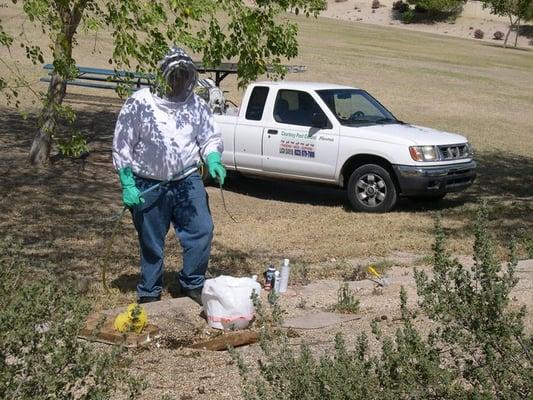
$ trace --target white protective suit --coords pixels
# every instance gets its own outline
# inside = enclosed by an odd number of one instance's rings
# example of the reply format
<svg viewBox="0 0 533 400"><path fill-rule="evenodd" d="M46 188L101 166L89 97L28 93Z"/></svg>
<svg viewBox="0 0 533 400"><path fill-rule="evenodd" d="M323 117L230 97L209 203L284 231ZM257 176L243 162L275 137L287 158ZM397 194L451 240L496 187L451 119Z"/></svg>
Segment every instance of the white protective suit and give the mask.
<svg viewBox="0 0 533 400"><path fill-rule="evenodd" d="M147 89L138 90L126 101L120 112L115 129L113 144L113 163L117 170L130 166L134 174L146 178L157 180L180 179L187 175L175 175L193 165L212 152L222 153L223 147L221 133L216 124L209 106L193 90L198 78L195 71L186 88L187 92L183 101L169 100ZM183 63L193 63L184 52ZM175 55L170 67L175 67ZM162 62L164 73L165 58ZM191 169L188 173L195 172Z"/></svg>

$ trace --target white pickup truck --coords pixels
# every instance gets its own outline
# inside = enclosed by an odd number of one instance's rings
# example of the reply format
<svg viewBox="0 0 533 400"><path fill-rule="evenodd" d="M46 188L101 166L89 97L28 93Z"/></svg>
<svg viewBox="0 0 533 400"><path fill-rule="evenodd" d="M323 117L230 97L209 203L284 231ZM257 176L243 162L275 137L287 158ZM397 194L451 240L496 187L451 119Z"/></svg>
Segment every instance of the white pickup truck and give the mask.
<svg viewBox="0 0 533 400"><path fill-rule="evenodd" d="M387 212L395 206L399 196L441 198L448 192L463 190L472 184L476 175L476 167L471 146L464 136L407 124L398 120L382 105L364 90L335 84L279 81L254 83L247 88L240 108L214 116L223 133L225 149L222 158L225 168L241 173L273 178L312 181L336 185L346 189L348 200L354 209L366 212Z"/></svg>

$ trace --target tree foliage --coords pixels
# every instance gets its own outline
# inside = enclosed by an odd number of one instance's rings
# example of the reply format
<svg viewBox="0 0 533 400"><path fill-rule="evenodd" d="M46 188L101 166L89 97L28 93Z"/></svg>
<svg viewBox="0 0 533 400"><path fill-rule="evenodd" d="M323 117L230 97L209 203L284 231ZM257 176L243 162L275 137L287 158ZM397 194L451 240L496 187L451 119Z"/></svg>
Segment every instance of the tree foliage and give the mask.
<svg viewBox="0 0 533 400"><path fill-rule="evenodd" d="M325 0L257 0L251 3L240 0L123 0L119 1L73 0L21 0L22 10L29 21L46 37L51 50L54 68L48 90L40 99L43 105L38 132L34 140L30 154L31 161L38 164L46 162L49 157L51 142L60 120L74 121L74 112L63 105L67 81L76 78L79 73L71 50L77 45L76 38L80 29L89 34L96 34L104 30L111 32L113 43L113 53L108 55L108 62L114 69L140 73L153 73L157 63L172 44L181 45L202 56L203 62L208 65L218 65L221 61L236 59L238 63L238 79L240 87L265 72L274 79L283 76L282 60L296 57L298 53L296 25L281 17L282 12L289 10L309 16L318 14L325 6ZM36 65L44 62L45 54L41 47L25 40L24 32L8 33L2 27L0 21L0 45L8 47L19 45L25 48L27 57ZM10 82L5 77L0 80L0 87L10 101L17 105L19 83ZM133 77L128 75L123 78L126 82ZM5 65L10 63L2 58ZM19 75L15 80L24 78Z"/></svg>
<svg viewBox="0 0 533 400"><path fill-rule="evenodd" d="M510 25L504 41L504 47L507 46L508 39L511 31L515 30L516 34L514 46L516 47L521 23L523 21L528 21L533 20L533 0L482 0L483 6L490 9L492 14L503 16L509 18Z"/></svg>

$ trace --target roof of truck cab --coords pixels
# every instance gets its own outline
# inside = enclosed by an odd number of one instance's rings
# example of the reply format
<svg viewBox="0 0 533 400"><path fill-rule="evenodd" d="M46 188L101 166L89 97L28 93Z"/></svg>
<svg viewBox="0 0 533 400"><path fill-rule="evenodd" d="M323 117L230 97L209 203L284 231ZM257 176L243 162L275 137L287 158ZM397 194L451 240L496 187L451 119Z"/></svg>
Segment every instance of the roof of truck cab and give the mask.
<svg viewBox="0 0 533 400"><path fill-rule="evenodd" d="M321 82L313 82L291 81L260 81L252 83L254 86L258 86L281 87L285 89L306 90L316 90L339 89L358 89L354 87L336 84Z"/></svg>

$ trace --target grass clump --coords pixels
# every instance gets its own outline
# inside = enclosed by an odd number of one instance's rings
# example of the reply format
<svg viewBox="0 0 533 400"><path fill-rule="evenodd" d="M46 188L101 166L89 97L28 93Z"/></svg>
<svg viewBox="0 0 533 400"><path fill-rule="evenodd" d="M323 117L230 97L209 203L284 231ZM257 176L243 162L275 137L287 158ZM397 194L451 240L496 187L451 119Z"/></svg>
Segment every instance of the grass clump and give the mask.
<svg viewBox="0 0 533 400"><path fill-rule="evenodd" d="M308 263L304 261L296 262L292 265L291 277L292 283L303 285L307 285L311 282L310 275L310 268Z"/></svg>
<svg viewBox="0 0 533 400"><path fill-rule="evenodd" d="M120 391L128 398L134 398L141 389L139 383L116 366L118 362L125 362L121 357L121 348L115 347L108 350L97 350L90 344L78 340L77 336L91 307L89 302L79 296L74 285L69 282L59 282L57 278L46 272L31 270L20 255L20 244L5 238L0 244L0 327L0 398L11 399L108 399L113 392Z"/></svg>
<svg viewBox="0 0 533 400"><path fill-rule="evenodd" d="M359 335L354 349L347 348L341 333L335 337L334 351L316 357L307 344L295 349L284 340L261 337L263 356L259 361L258 368L253 370L234 352L243 381L243 394L245 399L305 399L309 400L332 399L530 399L533 394L531 384L533 377L531 353L533 337L525 335L523 322L526 315L525 307L519 308L510 306L510 293L518 281L514 274L517 260L512 246L508 266L502 269L494 256L491 238L487 230L487 214L485 206L478 210L475 226L474 265L472 269L464 267L446 251L444 234L440 218L435 221L436 235L433 247L433 272L431 276L421 271L415 272L419 304L419 309L408 310L406 292L402 289L400 295L401 325L393 336L384 335L374 322L371 333L378 344L378 351L369 351L369 338L364 334ZM421 314L430 332L421 334L414 323L415 316Z"/></svg>
<svg viewBox="0 0 533 400"><path fill-rule="evenodd" d="M336 311L341 313L354 314L359 311L359 300L355 297L355 293L349 286L347 282L342 283L337 292L337 303L332 306L330 310Z"/></svg>

